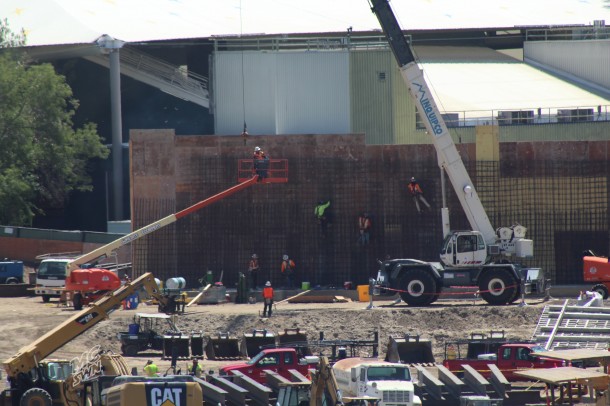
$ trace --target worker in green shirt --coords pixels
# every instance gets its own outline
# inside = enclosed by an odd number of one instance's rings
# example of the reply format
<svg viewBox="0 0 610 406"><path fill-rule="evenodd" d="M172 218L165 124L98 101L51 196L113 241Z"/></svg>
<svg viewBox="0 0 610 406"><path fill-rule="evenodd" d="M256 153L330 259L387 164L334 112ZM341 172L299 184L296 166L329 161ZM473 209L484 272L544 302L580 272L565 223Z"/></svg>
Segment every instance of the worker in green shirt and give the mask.
<svg viewBox="0 0 610 406"><path fill-rule="evenodd" d="M152 377L158 376L158 368L156 364L151 360L148 360L144 368L144 371L147 377Z"/></svg>
<svg viewBox="0 0 610 406"><path fill-rule="evenodd" d="M328 209L331 203L330 198L328 201L320 200L314 210L314 214L319 223L322 232L322 236L325 237L326 235L327 227L330 221L330 217L329 214Z"/></svg>
<svg viewBox="0 0 610 406"><path fill-rule="evenodd" d="M189 376L190 375L198 377L201 377L202 368L199 364L197 359L193 357L192 361L192 365L188 367Z"/></svg>

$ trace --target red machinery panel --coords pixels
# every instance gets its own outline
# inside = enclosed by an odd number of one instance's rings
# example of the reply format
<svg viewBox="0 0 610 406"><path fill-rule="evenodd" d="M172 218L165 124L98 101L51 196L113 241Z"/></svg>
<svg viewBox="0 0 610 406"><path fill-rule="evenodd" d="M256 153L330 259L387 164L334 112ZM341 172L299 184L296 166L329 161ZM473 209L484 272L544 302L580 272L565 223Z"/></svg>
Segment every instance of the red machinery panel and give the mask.
<svg viewBox="0 0 610 406"><path fill-rule="evenodd" d="M92 268L90 269L79 269L72 271L66 280L65 289L68 291L79 291L83 292L88 291L111 291L121 287L121 282L118 276L113 272L108 270Z"/></svg>
<svg viewBox="0 0 610 406"><path fill-rule="evenodd" d="M603 257L585 256L583 259L583 272L584 280L589 282L604 281L610 281L610 263L608 258Z"/></svg>

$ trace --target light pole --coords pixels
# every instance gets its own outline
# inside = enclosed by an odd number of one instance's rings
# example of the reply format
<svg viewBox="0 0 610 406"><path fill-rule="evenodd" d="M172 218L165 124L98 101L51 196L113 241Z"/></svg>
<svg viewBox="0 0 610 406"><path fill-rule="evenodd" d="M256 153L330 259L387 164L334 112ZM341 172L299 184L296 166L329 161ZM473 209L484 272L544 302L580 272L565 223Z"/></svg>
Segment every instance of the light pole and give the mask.
<svg viewBox="0 0 610 406"><path fill-rule="evenodd" d="M112 185L113 195L113 220L124 220L123 205L123 174L122 151L122 128L120 66L120 57L119 50L123 47L124 42L113 38L105 34L98 39L97 43L102 52L109 55L111 116L112 130L112 157L113 179Z"/></svg>

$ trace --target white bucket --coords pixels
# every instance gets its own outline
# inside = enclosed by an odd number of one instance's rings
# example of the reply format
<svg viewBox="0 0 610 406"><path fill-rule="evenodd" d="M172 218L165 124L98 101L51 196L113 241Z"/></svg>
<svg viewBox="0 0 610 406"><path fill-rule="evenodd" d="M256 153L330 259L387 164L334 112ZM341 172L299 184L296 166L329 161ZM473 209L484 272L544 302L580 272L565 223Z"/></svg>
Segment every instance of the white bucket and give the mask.
<svg viewBox="0 0 610 406"><path fill-rule="evenodd" d="M166 281L165 286L168 289L184 289L186 285L186 280L182 277L173 277L175 278L171 278Z"/></svg>

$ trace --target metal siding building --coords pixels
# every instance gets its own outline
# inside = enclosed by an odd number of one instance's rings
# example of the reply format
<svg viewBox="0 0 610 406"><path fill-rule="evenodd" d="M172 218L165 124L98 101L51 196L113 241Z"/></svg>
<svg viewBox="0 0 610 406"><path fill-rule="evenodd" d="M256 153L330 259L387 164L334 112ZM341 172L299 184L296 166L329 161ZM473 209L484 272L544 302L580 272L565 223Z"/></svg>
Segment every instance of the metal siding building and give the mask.
<svg viewBox="0 0 610 406"><path fill-rule="evenodd" d="M524 46L524 58L526 62L534 63L561 73L575 76L591 82L606 89L610 89L610 77L608 71L610 64L610 40L581 40L579 41L525 41Z"/></svg>
<svg viewBox="0 0 610 406"><path fill-rule="evenodd" d="M388 144L393 144L394 138L393 107L392 86L393 78L392 73L395 68L395 63L388 51L381 50L377 51L355 51L350 54L350 85L352 118L351 127L354 133L365 133L367 138L367 143Z"/></svg>
<svg viewBox="0 0 610 406"><path fill-rule="evenodd" d="M349 55L347 51L269 52L243 51L221 51L214 54L213 62L214 72L215 116L216 134L221 135L241 134L243 127L243 122L247 123L249 133L253 135L276 134L328 133L341 134L350 133L350 116Z"/></svg>
<svg viewBox="0 0 610 406"><path fill-rule="evenodd" d="M217 51L213 56L214 100L216 135L239 135L246 121L249 134L333 134L364 133L368 145L426 144L430 142L424 130L416 125L415 109L391 52L388 48L366 49L351 49L292 51L263 50L251 51ZM532 125L502 125L500 131L500 142L530 141L604 140L607 136L608 123L552 123L559 108L602 108L595 121L607 119L608 100L529 65L490 49L477 47L437 47L426 46L417 48L427 80L435 92L441 111L456 114L465 122L468 115L479 124L494 123L503 112L528 110L533 114ZM475 142L473 122L450 128L456 144ZM588 47L582 40L574 43ZM540 42L545 48L550 45L546 42ZM606 72L604 79L609 80Z"/></svg>

